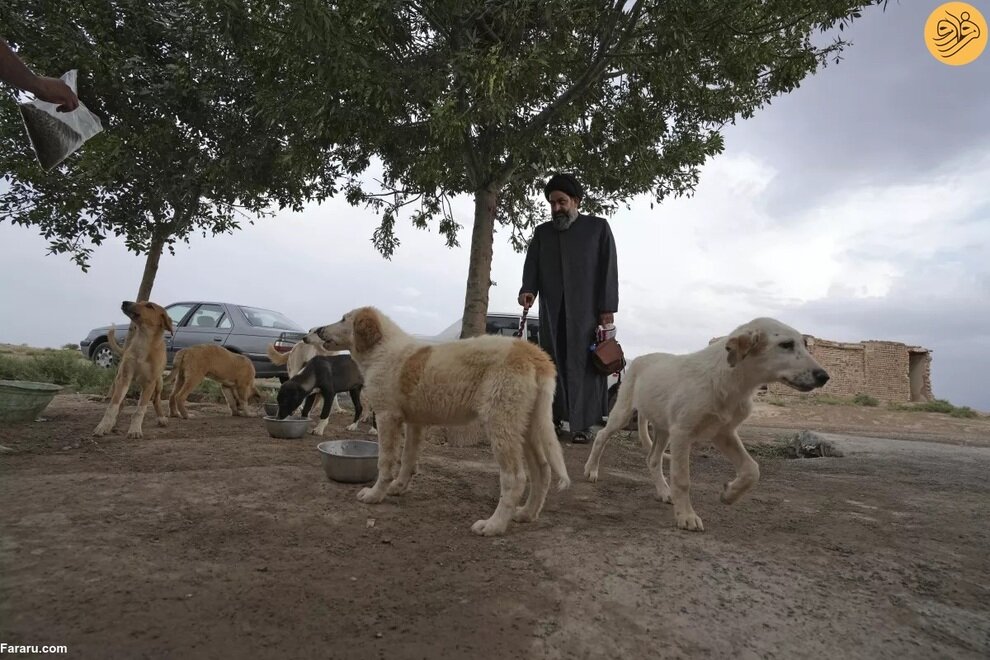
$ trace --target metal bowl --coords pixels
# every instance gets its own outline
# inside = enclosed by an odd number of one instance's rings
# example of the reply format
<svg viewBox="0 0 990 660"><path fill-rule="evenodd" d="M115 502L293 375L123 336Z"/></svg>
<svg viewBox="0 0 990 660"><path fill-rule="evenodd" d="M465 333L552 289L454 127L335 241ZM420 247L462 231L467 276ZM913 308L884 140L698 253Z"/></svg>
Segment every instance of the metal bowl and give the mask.
<svg viewBox="0 0 990 660"><path fill-rule="evenodd" d="M364 440L334 440L321 442L317 445L325 473L330 480L346 483L363 483L376 480L378 472L378 443Z"/></svg>
<svg viewBox="0 0 990 660"><path fill-rule="evenodd" d="M49 383L41 383L29 381L0 380L0 422L12 422L33 421L47 406L56 394L63 389L61 386Z"/></svg>
<svg viewBox="0 0 990 660"><path fill-rule="evenodd" d="M278 403L268 402L264 404L265 415L272 417L276 417L278 413L279 409Z"/></svg>
<svg viewBox="0 0 990 660"><path fill-rule="evenodd" d="M293 416L280 420L273 416L265 416L263 419L269 435L274 438L285 439L295 439L302 438L306 433L308 429L310 420L308 418Z"/></svg>

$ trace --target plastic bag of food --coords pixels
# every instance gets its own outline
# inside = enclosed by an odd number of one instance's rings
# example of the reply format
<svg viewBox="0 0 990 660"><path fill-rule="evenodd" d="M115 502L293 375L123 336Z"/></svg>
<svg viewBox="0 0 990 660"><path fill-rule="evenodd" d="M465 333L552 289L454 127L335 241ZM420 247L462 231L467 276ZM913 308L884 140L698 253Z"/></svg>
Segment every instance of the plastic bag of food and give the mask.
<svg viewBox="0 0 990 660"><path fill-rule="evenodd" d="M70 112L56 112L57 105L36 99L18 105L32 146L43 169L47 171L52 169L92 137L103 130L101 121L80 102L78 108ZM66 72L61 78L76 94L77 69Z"/></svg>

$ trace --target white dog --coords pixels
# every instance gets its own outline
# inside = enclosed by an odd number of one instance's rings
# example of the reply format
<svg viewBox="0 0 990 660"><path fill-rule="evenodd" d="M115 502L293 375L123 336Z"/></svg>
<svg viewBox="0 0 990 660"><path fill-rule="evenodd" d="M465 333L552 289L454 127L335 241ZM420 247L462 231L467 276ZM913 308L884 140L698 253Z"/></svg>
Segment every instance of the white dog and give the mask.
<svg viewBox="0 0 990 660"><path fill-rule="evenodd" d="M648 451L647 464L656 481L657 498L668 503L673 502L677 527L702 532L704 525L693 509L689 494L691 445L700 441L710 441L733 463L737 477L725 485L721 498L724 504L733 504L759 480L759 466L746 450L735 430L751 413L753 393L763 384L780 382L801 391L810 391L825 384L830 377L808 352L803 336L792 328L771 318L757 318L700 351L685 355L657 353L642 356L632 361L606 425L597 435L585 467L585 475L592 483L598 479L600 457L612 434L627 425L634 410L638 411L639 436L644 449ZM664 478L661 457L668 444L670 449L671 485ZM657 437L656 444L650 439L649 424L654 427Z"/></svg>
<svg viewBox="0 0 990 660"><path fill-rule="evenodd" d="M380 441L377 482L357 493L360 502L379 503L387 496L405 493L414 473L425 425L463 425L478 419L488 435L500 470L501 496L492 517L473 523L472 532L487 536L504 534L510 521L525 522L537 520L550 486L551 470L557 474L560 490L569 485L563 454L553 428L552 407L557 373L550 357L538 347L525 340L486 335L432 346L414 339L374 307L363 307L348 313L338 323L315 329L305 338L309 344L326 343L327 348L349 350L364 376L364 396L376 414ZM519 506L529 476L530 489L526 503ZM399 457L403 425L406 441Z"/></svg>

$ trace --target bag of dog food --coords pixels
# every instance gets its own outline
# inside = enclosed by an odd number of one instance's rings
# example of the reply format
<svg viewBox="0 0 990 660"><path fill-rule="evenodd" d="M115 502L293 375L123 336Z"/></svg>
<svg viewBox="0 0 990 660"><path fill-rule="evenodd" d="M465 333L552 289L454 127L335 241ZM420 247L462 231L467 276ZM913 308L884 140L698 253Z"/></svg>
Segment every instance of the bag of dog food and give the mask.
<svg viewBox="0 0 990 660"><path fill-rule="evenodd" d="M76 110L69 112L56 112L57 105L36 99L18 105L30 142L43 169L49 171L78 149L84 143L103 129L100 119L86 108L81 102ZM60 78L75 92L77 92L77 70L70 70Z"/></svg>

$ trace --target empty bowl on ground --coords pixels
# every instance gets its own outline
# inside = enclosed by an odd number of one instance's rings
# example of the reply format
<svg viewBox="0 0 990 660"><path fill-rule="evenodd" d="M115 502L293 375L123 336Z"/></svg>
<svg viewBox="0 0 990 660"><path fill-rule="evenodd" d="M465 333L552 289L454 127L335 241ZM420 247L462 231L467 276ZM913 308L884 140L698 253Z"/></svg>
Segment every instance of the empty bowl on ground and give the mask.
<svg viewBox="0 0 990 660"><path fill-rule="evenodd" d="M330 480L346 483L363 483L376 480L378 472L378 443L365 440L349 439L326 441L322 442L317 445L324 471Z"/></svg>
<svg viewBox="0 0 990 660"><path fill-rule="evenodd" d="M0 380L0 421L9 422L33 421L48 405L56 394L63 389L61 386L49 383L15 380Z"/></svg>

